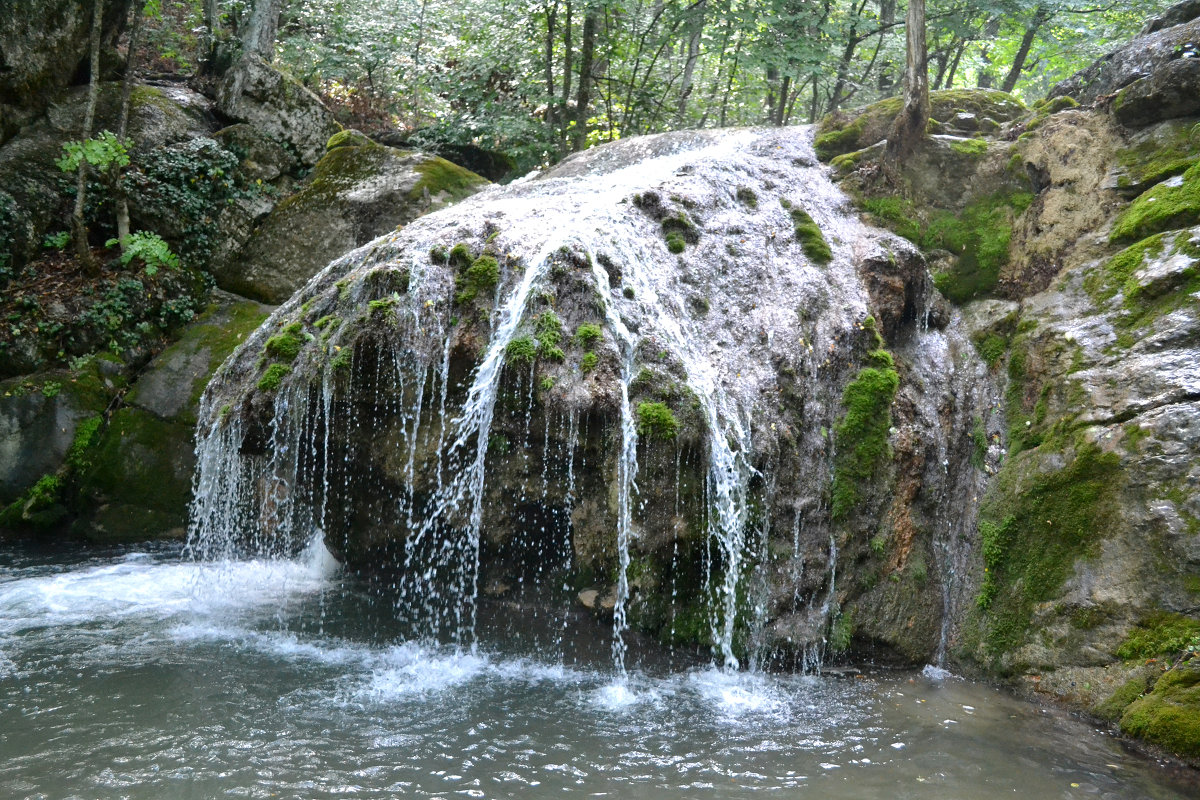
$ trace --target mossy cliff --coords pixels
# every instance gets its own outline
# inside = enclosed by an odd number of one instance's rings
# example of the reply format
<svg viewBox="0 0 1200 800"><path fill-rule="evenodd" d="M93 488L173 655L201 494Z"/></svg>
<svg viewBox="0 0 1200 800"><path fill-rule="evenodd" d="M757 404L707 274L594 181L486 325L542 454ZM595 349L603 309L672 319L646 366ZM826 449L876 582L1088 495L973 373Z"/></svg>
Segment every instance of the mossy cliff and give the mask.
<svg viewBox="0 0 1200 800"><path fill-rule="evenodd" d="M1003 121L991 132L944 134L945 111L935 115L937 129L910 162L882 176L870 166L883 149L866 140L885 130L886 107L824 121L818 135L844 187L869 216L923 248L941 294L958 306L981 357L1002 387L996 406L1003 422L976 430L978 459L992 476L983 488L968 568L972 596L949 643L951 658L964 670L1004 676L1014 684L1110 719L1123 731L1195 761L1200 753L1200 707L1193 654L1200 628L1200 497L1195 458L1200 442L1200 345L1200 144L1198 120L1167 103L1141 118L1080 92L1082 77L1048 100ZM1155 70L1169 68L1149 42L1146 60L1155 76L1138 91L1174 91ZM962 107L971 114L989 95Z"/></svg>

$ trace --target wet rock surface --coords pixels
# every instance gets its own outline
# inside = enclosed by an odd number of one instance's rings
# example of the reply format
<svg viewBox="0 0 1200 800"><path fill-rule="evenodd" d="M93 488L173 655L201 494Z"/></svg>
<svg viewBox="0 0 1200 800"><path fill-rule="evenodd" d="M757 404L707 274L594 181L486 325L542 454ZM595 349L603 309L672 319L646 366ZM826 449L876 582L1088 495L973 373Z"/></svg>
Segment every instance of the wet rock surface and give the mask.
<svg viewBox="0 0 1200 800"><path fill-rule="evenodd" d="M705 641L743 657L753 652L794 664L825 650L831 630L854 631L880 655L908 661L933 658L968 584L939 577L962 557L959 546L985 473L971 462L970 429L991 416L985 372L959 327L931 328L932 292L920 257L907 242L859 223L815 163L805 129L666 134L593 149L536 178L487 190L448 210L427 215L333 263L275 313L210 384L201 416L201 503L196 510L196 542L220 547L218 529L238 528L260 543L291 541L306 524L320 524L330 548L356 570L385 577L453 633L478 585L533 585L535 576L557 575L597 609L612 595L614 615L669 641ZM879 410L867 420L846 418L856 402ZM810 221L832 253L814 257ZM219 500L232 495L255 499L235 509ZM444 591L417 590L429 578ZM831 494L843 497L833 519Z"/></svg>

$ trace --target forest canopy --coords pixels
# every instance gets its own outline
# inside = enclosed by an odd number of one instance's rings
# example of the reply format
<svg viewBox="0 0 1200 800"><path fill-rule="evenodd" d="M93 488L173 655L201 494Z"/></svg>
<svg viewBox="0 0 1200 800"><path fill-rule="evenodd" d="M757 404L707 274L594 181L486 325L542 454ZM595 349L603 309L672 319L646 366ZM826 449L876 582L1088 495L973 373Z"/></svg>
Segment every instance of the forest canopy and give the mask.
<svg viewBox="0 0 1200 800"><path fill-rule="evenodd" d="M507 154L521 170L551 163L573 150L627 136L684 128L812 122L828 113L898 94L903 83L906 3L901 0L189 0L173 3L151 0L148 45L156 65L186 71L205 61L210 26L231 37L242 35L261 7L278 16L275 62L326 99L345 123L376 133L399 130L414 144L474 146ZM930 89L985 87L1009 90L1030 101L1138 31L1145 19L1169 4L1164 0L932 0L926 10Z"/></svg>

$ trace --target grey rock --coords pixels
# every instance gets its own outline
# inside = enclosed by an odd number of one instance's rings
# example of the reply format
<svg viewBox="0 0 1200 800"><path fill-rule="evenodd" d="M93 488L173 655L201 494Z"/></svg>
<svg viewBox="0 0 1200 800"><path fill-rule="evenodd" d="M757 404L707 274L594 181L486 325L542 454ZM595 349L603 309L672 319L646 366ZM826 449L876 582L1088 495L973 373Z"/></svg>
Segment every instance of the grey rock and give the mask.
<svg viewBox="0 0 1200 800"><path fill-rule="evenodd" d="M303 164L311 167L321 158L329 138L340 129L333 116L316 95L292 79L285 76L255 55L246 55L225 73L217 90L217 106L221 113L232 119L252 125L274 140L289 143Z"/></svg>

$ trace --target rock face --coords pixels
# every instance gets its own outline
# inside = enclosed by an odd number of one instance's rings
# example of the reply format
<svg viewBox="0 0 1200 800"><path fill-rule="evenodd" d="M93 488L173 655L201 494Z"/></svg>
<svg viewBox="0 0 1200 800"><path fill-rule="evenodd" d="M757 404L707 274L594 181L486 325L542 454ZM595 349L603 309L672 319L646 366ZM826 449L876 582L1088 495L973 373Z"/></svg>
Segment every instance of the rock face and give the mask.
<svg viewBox="0 0 1200 800"><path fill-rule="evenodd" d="M106 421L76 478L75 501L79 515L74 524L76 532L94 540L139 540L149 535L181 537L186 526L195 463L193 438L199 397L208 380L227 355L266 318L270 308L220 292L209 310L186 329L182 337L151 361L125 399L123 406Z"/></svg>
<svg viewBox="0 0 1200 800"><path fill-rule="evenodd" d="M373 143L363 135L345 131L332 139L331 148L317 164L306 185L281 203L258 226L242 251L217 267L216 277L223 287L273 303L282 303L333 259L416 217L470 195L487 183L483 178L432 155L397 150Z"/></svg>
<svg viewBox="0 0 1200 800"><path fill-rule="evenodd" d="M1011 677L1016 683L1111 720L1126 731L1194 761L1200 757L1200 705L1192 653L1200 638L1200 440L1200 142L1192 135L1199 120L1192 72L1200 60L1169 57L1176 45L1197 39L1196 20L1158 27L1059 88L1088 103L1115 94L1089 111L1060 99L1038 105L1000 131L1010 142L985 145L1008 163L1008 175L1027 179L1028 202L1003 201L1011 220L999 258L998 281L978 294L959 296L962 318L1001 389L994 398L1005 424L985 432L993 477L983 492L968 571L977 595L961 605L961 626L949 647L960 668ZM928 159L915 158L904 178L914 207L944 204L965 184L987 193L997 180L991 157L932 168ZM888 213L897 199L871 177L868 158L841 155L843 182L875 217L908 234L938 260L925 229L908 221L911 215ZM960 215L971 196L956 201Z"/></svg>
<svg viewBox="0 0 1200 800"><path fill-rule="evenodd" d="M984 369L960 331L940 328L924 264L909 244L858 222L816 164L804 129L666 134L593 149L532 180L487 190L451 209L424 216L333 263L276 312L221 370L204 396L195 546L220 550L235 530L267 549L293 547L317 524L332 551L354 568L398 585L403 605L435 632L467 637L476 587L536 587L569 603L580 596L666 641L707 642L726 660L752 655L794 663L855 641L881 657L920 662L934 657L969 586L939 576L961 573L961 542L985 476L969 432L995 428Z"/></svg>
<svg viewBox="0 0 1200 800"><path fill-rule="evenodd" d="M1191 6L1187 3L1178 5L1179 13L1164 18L1162 26L1111 53L1055 87L1050 96L1068 95L1083 104L1090 104L1144 81L1158 83L1161 91L1172 91L1171 84L1162 80L1154 81L1154 76L1164 70L1173 71L1181 66L1170 62L1196 62L1195 56L1187 57L1185 45L1191 44L1193 48L1200 37L1200 18L1185 9ZM1153 91L1147 86L1134 91L1142 97ZM1166 24L1182 17L1190 17L1174 24ZM1197 113L1193 105L1191 110L1182 113Z"/></svg>
<svg viewBox="0 0 1200 800"><path fill-rule="evenodd" d="M92 17L92 4L81 0L8 0L3 11L3 23L0 27L0 145L9 138L22 123L44 108L47 100L82 76L86 80L87 64ZM105 6L102 30L102 50L111 52L122 29L131 3L127 0L111 0ZM47 20L53 20L55 25L47 26Z"/></svg>
<svg viewBox="0 0 1200 800"><path fill-rule="evenodd" d="M225 73L217 90L217 105L222 114L231 119L252 125L276 141L287 143L306 166L313 166L323 155L326 142L339 128L331 113L311 91L271 67L258 56L248 55L239 60Z"/></svg>

